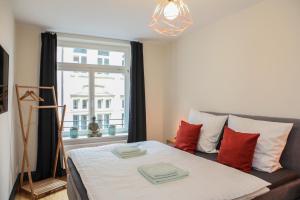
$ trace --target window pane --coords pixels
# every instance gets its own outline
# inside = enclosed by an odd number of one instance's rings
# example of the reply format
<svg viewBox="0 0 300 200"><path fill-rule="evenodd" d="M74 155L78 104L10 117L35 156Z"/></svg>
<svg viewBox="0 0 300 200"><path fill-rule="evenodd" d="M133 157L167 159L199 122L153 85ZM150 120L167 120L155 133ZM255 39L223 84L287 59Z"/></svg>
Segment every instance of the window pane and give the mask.
<svg viewBox="0 0 300 200"><path fill-rule="evenodd" d="M104 60L104 65L109 65L109 60L110 59L106 58Z"/></svg>
<svg viewBox="0 0 300 200"><path fill-rule="evenodd" d="M73 115L73 127L79 128L79 116L77 115Z"/></svg>
<svg viewBox="0 0 300 200"><path fill-rule="evenodd" d="M64 136L69 136L70 128L74 127L79 128L79 135L87 135L87 126L89 119L88 115L90 117L88 106L89 108L89 72L67 71L58 71L57 77L58 83L58 100L60 105L67 104L67 110L65 115L64 132Z"/></svg>
<svg viewBox="0 0 300 200"><path fill-rule="evenodd" d="M98 58L98 65L103 65L103 58Z"/></svg>
<svg viewBox="0 0 300 200"><path fill-rule="evenodd" d="M109 51L105 51L99 50L98 53L98 55L105 56L109 56Z"/></svg>
<svg viewBox="0 0 300 200"><path fill-rule="evenodd" d="M74 48L73 52L75 53L79 53L86 54L87 52L87 50L83 48Z"/></svg>
<svg viewBox="0 0 300 200"><path fill-rule="evenodd" d="M87 57L86 56L82 56L81 58L81 62L79 63L83 64L87 64Z"/></svg>
<svg viewBox="0 0 300 200"><path fill-rule="evenodd" d="M101 129L103 129L103 115L102 114L98 114L97 117L97 121L100 128Z"/></svg>
<svg viewBox="0 0 300 200"><path fill-rule="evenodd" d="M110 124L110 114L104 114L104 128L108 128Z"/></svg>
<svg viewBox="0 0 300 200"><path fill-rule="evenodd" d="M58 47L57 52L57 60L58 62L69 63L88 64L97 65L104 65L121 66L125 66L125 53L123 52L113 51L109 51L93 49L76 48L64 47Z"/></svg>
<svg viewBox="0 0 300 200"><path fill-rule="evenodd" d="M98 107L97 105L98 109L100 109L102 108L102 104L103 100L102 99L98 99L97 103L98 101Z"/></svg>
<svg viewBox="0 0 300 200"><path fill-rule="evenodd" d="M84 99L83 101L82 99L82 109L87 109L88 107L88 100Z"/></svg>
<svg viewBox="0 0 300 200"><path fill-rule="evenodd" d="M123 73L104 73L97 72L95 75L95 89L94 87L95 95L95 107L98 109L95 109L95 116L97 116L98 123L102 128L102 134L108 134L108 129L110 125L116 125L116 131L119 132L126 131L124 123L125 119L124 118L124 109L123 104L125 104L124 100L125 94L125 77Z"/></svg>
<svg viewBox="0 0 300 200"><path fill-rule="evenodd" d="M77 99L73 99L73 109L78 109L79 100Z"/></svg>
<svg viewBox="0 0 300 200"><path fill-rule="evenodd" d="M73 59L74 63L80 63L80 59L79 56L74 56Z"/></svg>
<svg viewBox="0 0 300 200"><path fill-rule="evenodd" d="M82 115L81 118L81 130L83 131L87 131L87 115Z"/></svg>
<svg viewBox="0 0 300 200"><path fill-rule="evenodd" d="M106 108L110 108L111 100L112 99L106 99Z"/></svg>

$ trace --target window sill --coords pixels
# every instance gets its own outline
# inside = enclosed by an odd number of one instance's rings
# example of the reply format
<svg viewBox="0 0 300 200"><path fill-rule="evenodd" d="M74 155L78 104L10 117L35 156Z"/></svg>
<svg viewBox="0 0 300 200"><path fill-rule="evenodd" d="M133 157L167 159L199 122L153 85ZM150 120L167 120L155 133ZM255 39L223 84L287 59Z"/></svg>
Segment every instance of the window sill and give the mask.
<svg viewBox="0 0 300 200"><path fill-rule="evenodd" d="M80 136L77 138L64 137L63 140L64 145L74 145L87 144L91 144L96 143L94 144L101 143L111 143L116 142L127 141L128 135L128 133L120 133L114 136L106 135L105 135L101 137L96 137Z"/></svg>

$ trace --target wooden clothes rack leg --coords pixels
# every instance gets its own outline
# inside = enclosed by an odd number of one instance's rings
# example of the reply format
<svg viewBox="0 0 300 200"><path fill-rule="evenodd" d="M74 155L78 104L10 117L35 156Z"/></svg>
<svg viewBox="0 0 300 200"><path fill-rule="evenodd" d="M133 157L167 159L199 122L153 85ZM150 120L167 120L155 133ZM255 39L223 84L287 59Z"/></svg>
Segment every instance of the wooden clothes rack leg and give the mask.
<svg viewBox="0 0 300 200"><path fill-rule="evenodd" d="M62 137L62 134L66 109L66 105L62 106L58 106L54 87L42 87L26 86L22 86L16 85L16 89L18 104L19 115L22 135L23 145L23 152L21 172L20 183L21 189L27 192L31 193L32 199L36 199L64 188L66 188L66 182L58 179L56 179L57 164L58 162L60 152L62 153L65 166L68 174L68 169L66 159ZM58 138L56 150L56 155L53 168L53 174L52 178L51 178L36 182L33 182L31 174L30 162L28 154L28 150L29 134L32 121L32 115L34 110L38 110L41 109L55 109L56 116L57 120L58 130ZM33 92L33 96L39 97L38 98L26 99L28 97L33 97L29 95L20 97L20 89L39 89L48 90L52 92L52 94L54 105L44 106L36 106L30 105L29 110L27 125L26 131L23 117L22 106L22 101L26 101L39 102L45 99L41 98ZM28 182L26 185L24 182L24 177L25 165L26 165L28 176ZM59 117L59 108L63 108L62 112L61 119Z"/></svg>

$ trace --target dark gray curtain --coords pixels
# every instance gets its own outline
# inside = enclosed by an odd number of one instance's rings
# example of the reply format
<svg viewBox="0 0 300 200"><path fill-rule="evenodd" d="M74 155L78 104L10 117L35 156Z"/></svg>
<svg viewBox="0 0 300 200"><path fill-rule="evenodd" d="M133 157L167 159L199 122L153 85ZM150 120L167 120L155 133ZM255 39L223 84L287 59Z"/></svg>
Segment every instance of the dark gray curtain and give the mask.
<svg viewBox="0 0 300 200"><path fill-rule="evenodd" d="M128 144L129 143L143 141L147 140L146 133L146 118L145 97L145 93L144 72L143 49L143 44L138 42L131 42L131 57L132 55L131 63L132 61L130 73L131 72L130 80L131 78L131 84L129 116Z"/></svg>
<svg viewBox="0 0 300 200"><path fill-rule="evenodd" d="M36 173L37 179L43 179L51 177L53 172L54 163L58 137L57 132L56 114L54 109L45 109L39 110L38 117L38 147L37 164L37 168ZM41 50L40 77L40 86L55 86L55 91L57 86L57 35L54 33L47 32L41 34L42 45ZM52 95L51 91L40 90L40 96L45 99L45 102L40 102L40 106L47 105L52 105L54 104ZM60 163L58 165L58 174L62 173L62 169Z"/></svg>

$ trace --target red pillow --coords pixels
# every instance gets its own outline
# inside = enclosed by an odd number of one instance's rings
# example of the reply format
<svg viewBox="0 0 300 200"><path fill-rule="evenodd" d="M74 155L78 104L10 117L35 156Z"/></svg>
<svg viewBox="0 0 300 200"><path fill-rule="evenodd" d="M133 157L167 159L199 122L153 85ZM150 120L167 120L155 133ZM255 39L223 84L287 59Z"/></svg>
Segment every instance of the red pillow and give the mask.
<svg viewBox="0 0 300 200"><path fill-rule="evenodd" d="M186 151L194 154L196 150L202 124L200 125L198 125L190 124L184 121L181 121L181 125L179 126L179 130L178 130L175 143L175 147L184 151Z"/></svg>
<svg viewBox="0 0 300 200"><path fill-rule="evenodd" d="M221 144L220 150L217 159L218 162L229 166L243 171L246 172L250 172L252 168L252 162L254 153L258 138L259 138L260 134L252 134L235 132L235 131L227 127L225 127L224 131L224 135Z"/></svg>

